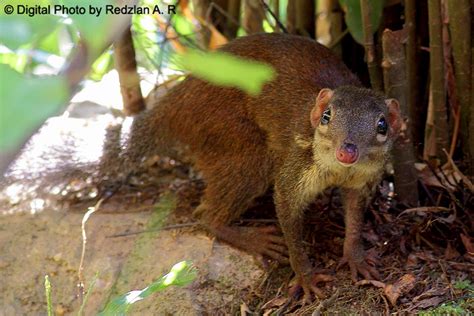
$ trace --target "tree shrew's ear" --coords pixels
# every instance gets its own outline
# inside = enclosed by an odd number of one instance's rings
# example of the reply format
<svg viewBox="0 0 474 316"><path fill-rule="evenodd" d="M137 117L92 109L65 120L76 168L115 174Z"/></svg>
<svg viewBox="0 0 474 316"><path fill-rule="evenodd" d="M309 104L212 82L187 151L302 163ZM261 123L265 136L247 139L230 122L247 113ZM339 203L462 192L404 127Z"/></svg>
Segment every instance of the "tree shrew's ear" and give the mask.
<svg viewBox="0 0 474 316"><path fill-rule="evenodd" d="M311 112L310 119L313 128L316 128L319 124L321 116L324 111L327 107L330 100L334 93L334 91L328 88L323 88L325 89L321 89L318 95L316 100L316 104L314 107Z"/></svg>
<svg viewBox="0 0 474 316"><path fill-rule="evenodd" d="M400 107L399 102L395 99L386 99L385 102L388 108L388 119L389 125L391 130L394 135L398 135L399 132L402 124L402 120L400 111Z"/></svg>

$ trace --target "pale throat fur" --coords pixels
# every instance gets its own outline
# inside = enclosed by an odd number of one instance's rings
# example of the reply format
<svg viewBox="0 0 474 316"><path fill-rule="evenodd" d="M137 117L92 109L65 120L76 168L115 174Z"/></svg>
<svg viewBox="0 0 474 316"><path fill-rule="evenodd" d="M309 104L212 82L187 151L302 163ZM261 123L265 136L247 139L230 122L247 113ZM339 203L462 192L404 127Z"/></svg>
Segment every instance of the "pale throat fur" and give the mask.
<svg viewBox="0 0 474 316"><path fill-rule="evenodd" d="M305 137L298 135L293 139L299 148L312 151L312 163L306 167L300 176L297 187L299 191L304 193L304 202L308 202L329 187L335 187L355 189L367 192L372 190L374 185L379 182L384 167L389 157L389 152L391 147L391 143L390 139L385 139L378 144L367 148L361 153L361 157L354 165L348 166L344 166L339 163L335 156L336 141L326 135L328 126L320 126L316 127L313 138Z"/></svg>

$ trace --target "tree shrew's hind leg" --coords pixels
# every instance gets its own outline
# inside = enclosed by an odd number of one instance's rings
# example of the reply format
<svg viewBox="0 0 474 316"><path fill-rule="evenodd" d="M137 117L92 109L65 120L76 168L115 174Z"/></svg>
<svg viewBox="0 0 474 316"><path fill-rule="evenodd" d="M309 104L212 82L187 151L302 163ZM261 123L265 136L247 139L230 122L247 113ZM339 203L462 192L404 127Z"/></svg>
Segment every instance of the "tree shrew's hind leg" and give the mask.
<svg viewBox="0 0 474 316"><path fill-rule="evenodd" d="M218 239L257 256L269 257L282 263L288 263L288 256L285 241L278 228L274 226L256 227L246 227L230 226L231 221L238 219L252 204L255 198L264 194L269 186L270 163L266 166L260 162L262 155L256 156L246 155L244 160L241 155L233 157L223 157L216 163L210 166L206 165L201 169L205 181L207 185L201 203L195 211L195 214L208 231L215 235Z"/></svg>

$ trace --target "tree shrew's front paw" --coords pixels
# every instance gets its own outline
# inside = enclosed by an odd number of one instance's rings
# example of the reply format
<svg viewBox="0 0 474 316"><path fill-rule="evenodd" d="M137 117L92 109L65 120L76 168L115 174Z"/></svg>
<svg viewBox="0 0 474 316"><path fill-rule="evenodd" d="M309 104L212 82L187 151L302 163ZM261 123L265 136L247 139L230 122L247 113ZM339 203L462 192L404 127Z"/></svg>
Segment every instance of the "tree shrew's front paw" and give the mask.
<svg viewBox="0 0 474 316"><path fill-rule="evenodd" d="M351 273L351 278L353 282L358 282L358 274L362 275L365 279L370 280L380 280L380 275L376 268L371 265L367 262L368 258L363 250L356 250L358 251L345 252L345 253L338 265L337 268L338 269L347 264L349 266Z"/></svg>

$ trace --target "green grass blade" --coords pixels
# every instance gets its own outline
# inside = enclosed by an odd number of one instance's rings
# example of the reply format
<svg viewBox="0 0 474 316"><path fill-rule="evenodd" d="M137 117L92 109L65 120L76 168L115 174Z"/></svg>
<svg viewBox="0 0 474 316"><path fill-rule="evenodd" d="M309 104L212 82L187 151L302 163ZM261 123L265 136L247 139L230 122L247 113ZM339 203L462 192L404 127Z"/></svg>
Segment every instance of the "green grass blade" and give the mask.
<svg viewBox="0 0 474 316"><path fill-rule="evenodd" d="M79 310L77 315L79 316L83 315L83 311L86 305L92 291L98 278L99 272L97 272L94 277L89 286L86 294Z"/></svg>
<svg viewBox="0 0 474 316"><path fill-rule="evenodd" d="M49 316L53 316L52 306L51 291L51 284L48 275L45 275L45 280L44 284L45 288L45 293L47 305L47 315Z"/></svg>

